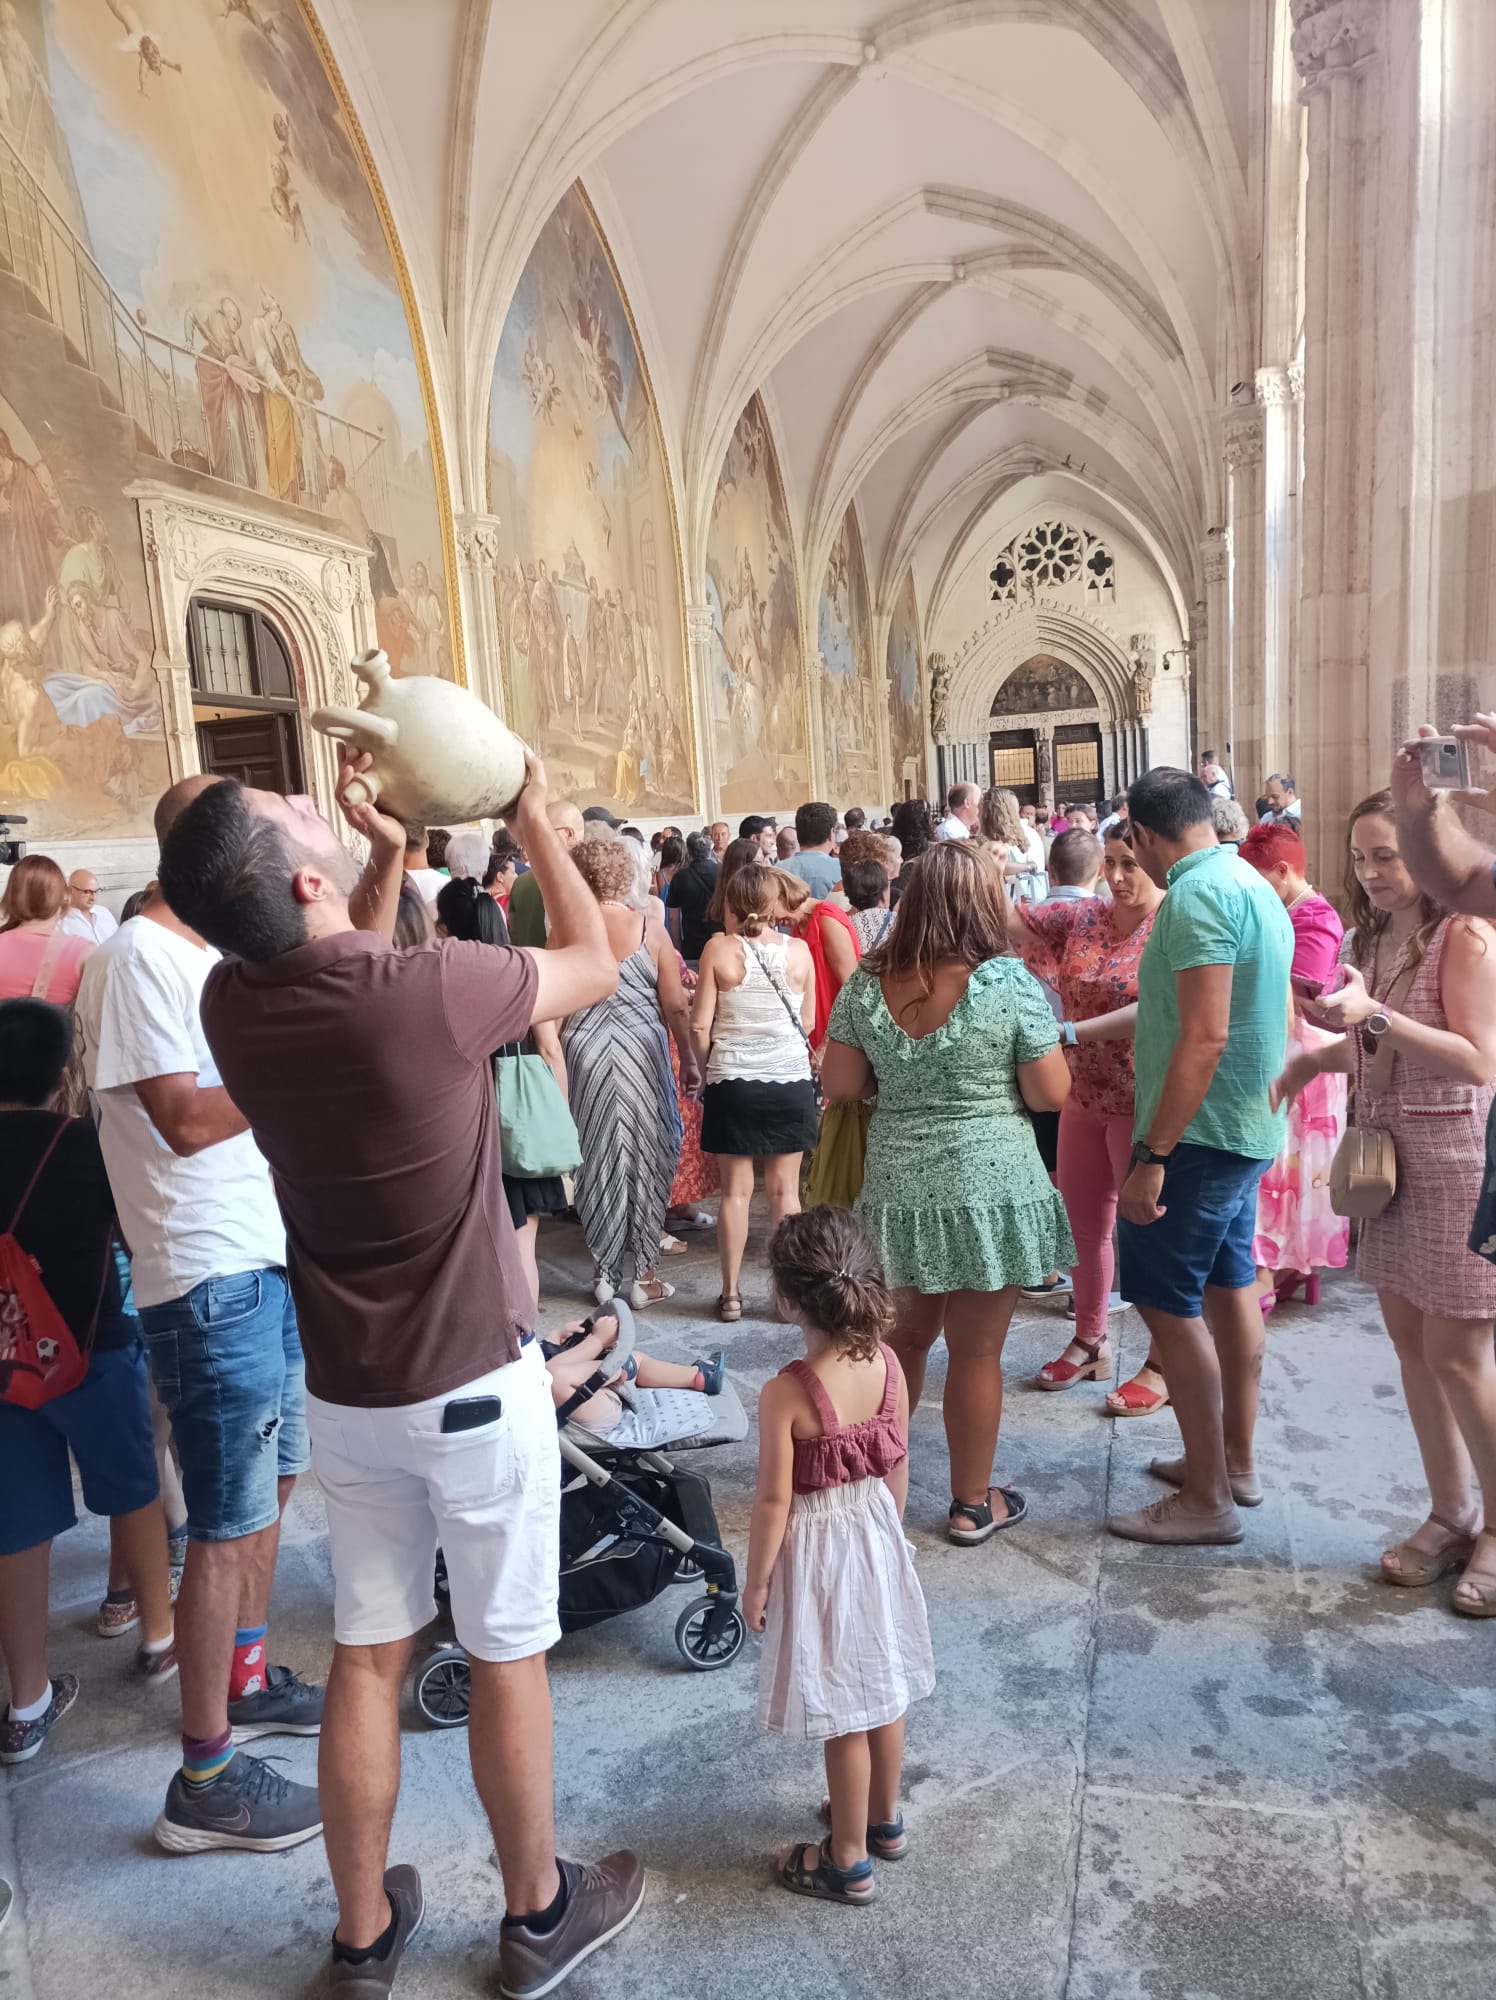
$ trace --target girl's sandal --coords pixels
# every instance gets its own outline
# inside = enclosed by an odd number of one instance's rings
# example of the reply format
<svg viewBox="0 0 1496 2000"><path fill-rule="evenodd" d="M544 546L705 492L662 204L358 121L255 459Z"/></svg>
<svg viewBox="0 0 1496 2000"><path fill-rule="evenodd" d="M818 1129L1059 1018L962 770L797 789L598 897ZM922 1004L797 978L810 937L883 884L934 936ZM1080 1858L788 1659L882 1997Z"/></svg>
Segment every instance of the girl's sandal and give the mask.
<svg viewBox="0 0 1496 2000"><path fill-rule="evenodd" d="M740 1294L736 1292L721 1294L717 1306L718 1319L724 1323L737 1323L743 1318L743 1302Z"/></svg>
<svg viewBox="0 0 1496 2000"><path fill-rule="evenodd" d="M875 1901L878 1893L870 1857L848 1870L837 1869L826 1856L821 1842L795 1844L780 1850L776 1871L780 1885L792 1893L851 1906L865 1906ZM813 1867L807 1858L813 1855L815 1859Z"/></svg>
<svg viewBox="0 0 1496 2000"><path fill-rule="evenodd" d="M1159 1374L1158 1370L1146 1364L1136 1376L1108 1394L1104 1404L1107 1414L1118 1417L1139 1417L1153 1414L1169 1404L1170 1396L1166 1386L1161 1393L1150 1390L1142 1380L1144 1373Z"/></svg>
<svg viewBox="0 0 1496 2000"><path fill-rule="evenodd" d="M1077 1338L1069 1344L1079 1349L1088 1359L1079 1363L1070 1361L1063 1356L1044 1365L1035 1377L1035 1386L1044 1391L1063 1391L1087 1378L1099 1382L1110 1380L1113 1372L1113 1356L1109 1353L1103 1354L1102 1349L1109 1345L1104 1335L1101 1340L1093 1344Z"/></svg>
<svg viewBox="0 0 1496 2000"><path fill-rule="evenodd" d="M907 1857L909 1849L902 1813L892 1822L870 1824L865 1832L870 1855L879 1860L895 1863ZM831 1803L829 1797L822 1797L818 1814L822 1822L829 1827L831 1823Z"/></svg>
<svg viewBox="0 0 1496 2000"><path fill-rule="evenodd" d="M683 1256L688 1254L689 1246L680 1238L667 1231L661 1234L659 1241L659 1249L662 1254L673 1256Z"/></svg>
<svg viewBox="0 0 1496 2000"><path fill-rule="evenodd" d="M1476 1537L1444 1517L1431 1513L1429 1519L1446 1531L1446 1538L1432 1551L1418 1549L1405 1542L1384 1553L1380 1563L1381 1580L1398 1587L1420 1588L1432 1585L1450 1571L1468 1563L1474 1552ZM1388 1568L1389 1556L1397 1557L1398 1569ZM1491 1612L1474 1615L1496 1615L1496 1604Z"/></svg>

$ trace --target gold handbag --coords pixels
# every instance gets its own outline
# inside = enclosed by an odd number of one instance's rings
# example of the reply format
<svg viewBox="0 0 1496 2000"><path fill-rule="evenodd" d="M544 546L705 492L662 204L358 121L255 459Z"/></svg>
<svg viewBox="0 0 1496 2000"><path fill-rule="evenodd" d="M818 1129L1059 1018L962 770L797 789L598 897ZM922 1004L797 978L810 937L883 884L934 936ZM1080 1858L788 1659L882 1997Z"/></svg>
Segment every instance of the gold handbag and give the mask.
<svg viewBox="0 0 1496 2000"><path fill-rule="evenodd" d="M1373 1219L1384 1213L1396 1194L1398 1178L1396 1149L1391 1133L1376 1126L1349 1124L1332 1160L1329 1179L1331 1208L1337 1216L1353 1219ZM1354 1031L1357 1093L1390 1091L1393 1078L1394 1051L1380 1045L1368 1062L1359 1029ZM1401 979L1393 978L1382 1006L1388 1009L1400 983L1410 987L1413 974L1411 968Z"/></svg>
<svg viewBox="0 0 1496 2000"><path fill-rule="evenodd" d="M1392 1134L1379 1128L1349 1126L1337 1149L1330 1168L1329 1183L1331 1207L1338 1217L1368 1220L1380 1216L1390 1204L1397 1190L1397 1159Z"/></svg>

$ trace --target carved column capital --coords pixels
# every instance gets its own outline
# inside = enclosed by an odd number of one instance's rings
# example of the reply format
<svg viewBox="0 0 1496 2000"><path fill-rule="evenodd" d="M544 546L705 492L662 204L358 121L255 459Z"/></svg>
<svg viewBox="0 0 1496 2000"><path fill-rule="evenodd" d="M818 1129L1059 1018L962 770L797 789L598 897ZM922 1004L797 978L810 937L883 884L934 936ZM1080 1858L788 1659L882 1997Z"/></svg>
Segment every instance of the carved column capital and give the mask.
<svg viewBox="0 0 1496 2000"><path fill-rule="evenodd" d="M483 574L494 574L498 564L499 538L499 517L490 514L469 513L456 515L454 525L459 558L465 567Z"/></svg>
<svg viewBox="0 0 1496 2000"><path fill-rule="evenodd" d="M1288 363L1286 371L1290 394L1294 401L1301 402L1304 394L1304 364L1301 358Z"/></svg>
<svg viewBox="0 0 1496 2000"><path fill-rule="evenodd" d="M715 622L712 608L709 604L693 603L686 606L687 629L689 642L694 646L708 644L713 634Z"/></svg>
<svg viewBox="0 0 1496 2000"><path fill-rule="evenodd" d="M1358 75L1376 55L1380 10L1379 0L1291 0L1294 23L1291 46L1296 68L1303 83L1302 98L1306 100L1334 81Z"/></svg>
<svg viewBox="0 0 1496 2000"><path fill-rule="evenodd" d="M1230 541L1229 530L1213 530L1201 546L1203 574L1207 584L1223 584L1229 579Z"/></svg>
<svg viewBox="0 0 1496 2000"><path fill-rule="evenodd" d="M1256 404L1263 407L1283 407L1293 400L1294 392L1289 368L1275 365L1257 369L1254 384Z"/></svg>

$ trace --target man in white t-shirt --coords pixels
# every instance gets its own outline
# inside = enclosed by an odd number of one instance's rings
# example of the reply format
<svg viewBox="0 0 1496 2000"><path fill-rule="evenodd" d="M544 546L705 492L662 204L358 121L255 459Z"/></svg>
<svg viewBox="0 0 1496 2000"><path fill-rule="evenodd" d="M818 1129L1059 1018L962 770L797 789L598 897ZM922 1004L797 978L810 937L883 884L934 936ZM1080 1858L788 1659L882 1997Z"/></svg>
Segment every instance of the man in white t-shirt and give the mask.
<svg viewBox="0 0 1496 2000"><path fill-rule="evenodd" d="M413 825L407 827L404 866L405 875L419 892L429 907L434 906L436 898L449 879L449 875L428 865L428 833L424 826Z"/></svg>
<svg viewBox="0 0 1496 2000"><path fill-rule="evenodd" d="M107 907L100 902L97 879L89 869L77 869L68 877L68 903L58 927L60 933L85 939L96 946L106 942L118 929L117 921Z"/></svg>
<svg viewBox="0 0 1496 2000"><path fill-rule="evenodd" d="M979 822L981 792L974 783L962 782L951 787L947 796L948 813L937 827L937 837L943 840L971 838Z"/></svg>
<svg viewBox="0 0 1496 2000"><path fill-rule="evenodd" d="M88 960L76 1004L87 1079L99 1110L100 1135L157 1392L171 1419L183 1477L190 1537L175 1626L182 1701L183 1760L155 1826L158 1843L176 1853L228 1846L263 1851L294 1846L322 1829L317 1791L234 1749L234 1743L270 1734L317 1735L324 1693L266 1661L267 1613L284 1506L308 1461L303 1358L286 1276L285 1232L265 1161L223 1085L199 1023L199 994L218 955L156 898ZM181 780L158 804L155 829L161 839L183 807L214 779Z"/></svg>

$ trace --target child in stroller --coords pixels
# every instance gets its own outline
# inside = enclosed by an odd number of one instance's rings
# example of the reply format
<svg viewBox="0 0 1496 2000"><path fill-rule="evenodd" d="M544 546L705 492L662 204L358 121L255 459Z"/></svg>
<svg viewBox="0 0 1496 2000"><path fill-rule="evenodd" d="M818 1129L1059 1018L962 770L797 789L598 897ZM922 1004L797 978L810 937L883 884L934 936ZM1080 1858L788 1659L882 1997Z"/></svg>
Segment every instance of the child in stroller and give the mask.
<svg viewBox="0 0 1496 2000"><path fill-rule="evenodd" d="M634 1389L621 1380L633 1351L634 1322L628 1304L616 1299L592 1326L562 1330L556 1345L569 1348L573 1369L581 1366L580 1350L601 1334L602 1376L596 1374L596 1353L585 1363L593 1373L558 1406L562 1490L559 1613L563 1633L577 1631L653 1601L675 1583L698 1583L706 1593L687 1605L675 1624L675 1645L686 1665L702 1672L724 1667L737 1658L745 1639L733 1559L723 1547L706 1477L677 1467L662 1449L676 1454L741 1441L747 1434L748 1418L726 1378L721 1354L695 1372L716 1380L714 1396L687 1388ZM451 1639L439 1643L416 1670L415 1695L422 1714L435 1727L461 1726L467 1721L469 1676L466 1653ZM581 1407L614 1379L622 1417L605 1436L568 1422L566 1403L579 1396ZM446 1603L441 1555L435 1588L439 1602ZM638 1427L623 1421L641 1416Z"/></svg>
<svg viewBox="0 0 1496 2000"><path fill-rule="evenodd" d="M638 1447L668 1436L678 1438L711 1427L712 1413L699 1407L701 1398L720 1396L725 1378L725 1351L719 1349L689 1365L662 1362L633 1348L618 1355L619 1323L611 1312L561 1330L553 1341L541 1341L553 1388L553 1397L562 1418L595 1437Z"/></svg>

